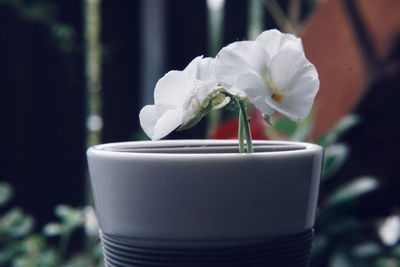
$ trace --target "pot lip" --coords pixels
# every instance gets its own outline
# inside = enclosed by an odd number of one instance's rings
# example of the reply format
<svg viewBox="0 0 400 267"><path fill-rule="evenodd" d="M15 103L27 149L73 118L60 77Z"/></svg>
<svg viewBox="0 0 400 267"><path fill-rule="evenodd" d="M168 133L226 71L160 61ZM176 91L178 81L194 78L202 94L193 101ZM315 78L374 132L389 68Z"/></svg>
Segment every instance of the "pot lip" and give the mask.
<svg viewBox="0 0 400 267"><path fill-rule="evenodd" d="M267 157L286 156L293 155L297 156L310 154L321 153L322 151L322 147L312 143L288 141L262 140L253 140L253 146L275 147L290 146L292 149L273 151L257 151L251 154L235 152L187 152L168 152L168 150L164 152L143 152L149 148L156 148L167 149L171 147L186 148L195 147L205 149L209 146L219 147L230 146L238 146L238 140L232 140L200 139L181 139L179 140L163 140L151 141L153 140L141 141L118 142L101 144L90 147L87 151L88 156L114 157L131 158L166 158L164 157L173 158L221 158L248 158ZM124 151L117 149L122 147L127 147L135 149L141 149L140 153L128 149Z"/></svg>

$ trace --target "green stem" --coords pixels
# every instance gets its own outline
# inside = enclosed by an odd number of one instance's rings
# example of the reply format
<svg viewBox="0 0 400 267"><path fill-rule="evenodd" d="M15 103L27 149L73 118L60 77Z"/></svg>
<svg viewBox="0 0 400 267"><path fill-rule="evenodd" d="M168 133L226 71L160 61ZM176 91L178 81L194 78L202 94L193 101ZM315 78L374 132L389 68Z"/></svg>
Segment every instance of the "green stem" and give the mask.
<svg viewBox="0 0 400 267"><path fill-rule="evenodd" d="M243 114L240 108L239 110L239 116L238 127L238 131L239 149L239 153L243 153L245 152L244 145L244 133L243 118ZM237 102L238 104L238 101Z"/></svg>
<svg viewBox="0 0 400 267"><path fill-rule="evenodd" d="M243 122L240 124L239 122L239 131L241 131L240 129L241 127L246 136L246 143L247 153L252 153L254 152L252 142L252 138L249 123L247 116L246 106L244 102L235 98L236 102L238 105L240 112L240 116L239 120ZM244 139L242 134L242 136L239 140L239 142Z"/></svg>

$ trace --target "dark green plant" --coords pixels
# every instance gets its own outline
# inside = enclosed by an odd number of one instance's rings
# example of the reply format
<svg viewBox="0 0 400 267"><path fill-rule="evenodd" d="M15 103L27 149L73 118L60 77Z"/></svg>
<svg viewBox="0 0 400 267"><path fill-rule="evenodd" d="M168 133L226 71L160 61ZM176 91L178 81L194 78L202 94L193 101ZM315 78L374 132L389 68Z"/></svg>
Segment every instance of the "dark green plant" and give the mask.
<svg viewBox="0 0 400 267"><path fill-rule="evenodd" d="M74 208L64 205L60 205L55 208L55 213L60 221L48 223L43 229L43 233L35 231L34 218L24 213L22 209L17 207L11 208L0 216L0 266L27 267L72 267L103 266L101 249L97 232L89 231L87 223L90 218L87 217L87 208L82 209ZM81 251L70 251L70 238L78 229L84 229L87 234L87 247ZM7 204L11 198L13 191L11 186L6 183L0 183L0 208L5 209ZM56 245L49 239L56 239Z"/></svg>
<svg viewBox="0 0 400 267"><path fill-rule="evenodd" d="M397 235L397 242L390 244L384 241L379 233L381 229L383 218L376 217L366 220L355 215L357 208L363 205L361 197L371 192L379 189L380 184L376 177L366 176L353 178L335 187L331 188L328 183L342 167L349 153L349 147L345 144L339 142L341 136L358 123L360 119L354 115L349 115L341 120L331 131L317 139L317 143L324 147L325 154L324 159L323 173L321 181L321 194L316 220L316 234L312 254L312 267L383 267L400 266L400 247ZM295 123L281 116L273 125L274 130L286 136L289 140L304 141L310 131L312 124L311 118L299 123Z"/></svg>
<svg viewBox="0 0 400 267"><path fill-rule="evenodd" d="M30 23L38 23L43 25L47 28L61 50L65 52L70 52L77 48L77 34L75 29L70 25L61 21L58 17L59 17L59 7L56 3L49 1L44 1L6 0L0 0L0 5L6 5L14 10L20 19Z"/></svg>

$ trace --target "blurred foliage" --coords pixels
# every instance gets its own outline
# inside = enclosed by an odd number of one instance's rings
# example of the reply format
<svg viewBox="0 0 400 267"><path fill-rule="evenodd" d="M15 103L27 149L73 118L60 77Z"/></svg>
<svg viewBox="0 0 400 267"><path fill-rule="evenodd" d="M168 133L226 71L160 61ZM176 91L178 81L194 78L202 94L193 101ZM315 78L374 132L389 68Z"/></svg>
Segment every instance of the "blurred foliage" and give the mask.
<svg viewBox="0 0 400 267"><path fill-rule="evenodd" d="M334 129L318 139L318 143L324 146L325 150L323 177L321 181L321 196L316 221L316 236L313 246L311 267L383 267L400 266L400 216L395 214L387 218L377 217L362 218L356 215L357 206L364 205L361 197L380 188L380 184L377 178L369 176L357 177L350 179L333 187L327 185L327 181L331 181L343 165L348 154L348 145L339 142L341 136L358 123L359 119L352 114L340 121ZM41 232L35 232L34 218L18 207L6 208L13 194L12 187L8 184L0 182L0 208L5 211L0 218L0 266L36 266L51 267L59 266L64 267L103 266L101 248L98 235L98 231L93 209L89 208L79 209L63 205L56 206L55 211L58 221L48 223ZM289 139L301 141L306 139L312 125L311 117L299 123L294 123L284 118L279 118L272 126L273 130L281 133ZM86 233L87 246L79 251L73 251L70 240L73 234L82 230Z"/></svg>
<svg viewBox="0 0 400 267"><path fill-rule="evenodd" d="M0 209L5 211L0 217L0 266L27 267L72 267L103 266L102 259L102 254L98 236L87 235L87 247L81 251L74 251L70 246L70 239L72 235L82 229L86 230L87 226L86 222L92 219L87 217L87 214L84 209L77 209L64 205L60 205L55 208L55 213L60 221L48 223L43 229L43 233L35 232L34 217L24 213L22 209L17 207L12 207L7 210L7 206L12 196L13 191L11 186L6 183L0 183Z"/></svg>
<svg viewBox="0 0 400 267"><path fill-rule="evenodd" d="M77 34L75 29L70 25L59 20L59 10L60 6L54 2L46 1L6 0L0 0L0 6L3 5L13 9L19 18L29 23L38 23L44 25L48 29L52 37L58 42L56 42L60 49L65 52L69 52L77 48Z"/></svg>
<svg viewBox="0 0 400 267"><path fill-rule="evenodd" d="M324 158L323 171L320 188L320 200L315 224L316 234L313 246L311 266L325 267L383 267L400 266L400 246L399 242L400 232L400 217L397 215L397 225L388 226L388 223L382 223L385 218L373 217L366 219L355 215L358 207L364 204L361 197L371 192L379 189L380 183L376 177L366 176L348 179L343 183L333 187L328 183L342 167L346 160L349 153L349 148L346 144L340 143L341 136L360 122L360 118L354 115L344 117L330 132L319 137L317 143L324 147ZM312 124L312 115L306 120L296 123L282 116L273 123L271 131L276 135L295 141L305 141L311 130ZM384 239L395 240L390 243ZM386 239L383 235L389 236Z"/></svg>

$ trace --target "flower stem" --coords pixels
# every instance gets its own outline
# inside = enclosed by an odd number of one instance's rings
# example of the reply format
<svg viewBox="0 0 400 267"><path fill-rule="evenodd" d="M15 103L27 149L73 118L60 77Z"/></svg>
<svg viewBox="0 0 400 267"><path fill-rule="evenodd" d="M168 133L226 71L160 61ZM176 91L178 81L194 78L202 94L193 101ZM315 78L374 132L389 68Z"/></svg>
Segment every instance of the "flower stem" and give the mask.
<svg viewBox="0 0 400 267"><path fill-rule="evenodd" d="M240 153L244 153L243 148L244 147L240 148L241 142L244 142L243 133L244 132L246 136L246 145L247 153L252 153L254 152L252 142L252 138L248 118L247 120L247 115L246 106L244 102L244 101L235 98L237 104L239 108L239 149Z"/></svg>
<svg viewBox="0 0 400 267"><path fill-rule="evenodd" d="M242 109L239 109L239 113L238 128L239 153L243 153L245 152L244 143L244 133L243 118L243 114L241 110ZM238 104L238 101L237 102Z"/></svg>

